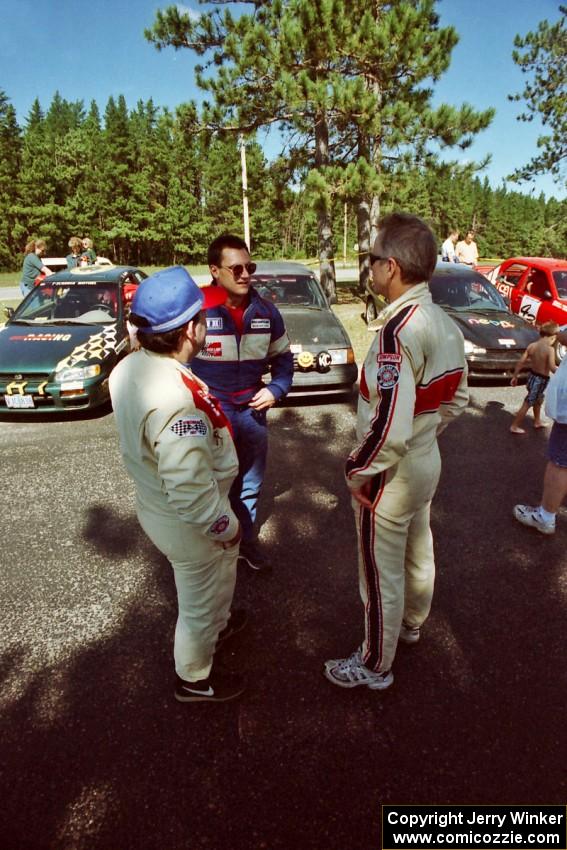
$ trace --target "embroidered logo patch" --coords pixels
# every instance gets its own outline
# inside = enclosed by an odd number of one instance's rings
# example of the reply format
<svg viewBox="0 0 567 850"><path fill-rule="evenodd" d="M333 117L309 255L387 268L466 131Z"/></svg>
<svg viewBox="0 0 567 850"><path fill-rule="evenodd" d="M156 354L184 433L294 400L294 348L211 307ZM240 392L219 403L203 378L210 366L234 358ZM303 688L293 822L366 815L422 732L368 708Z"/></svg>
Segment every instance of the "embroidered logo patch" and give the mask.
<svg viewBox="0 0 567 850"><path fill-rule="evenodd" d="M170 428L173 433L181 437L190 436L205 437L208 432L208 428L206 424L202 419L196 418L183 418L176 421Z"/></svg>
<svg viewBox="0 0 567 850"><path fill-rule="evenodd" d="M206 317L206 326L208 330L222 330L223 326L223 317Z"/></svg>
<svg viewBox="0 0 567 850"><path fill-rule="evenodd" d="M377 364L386 363L391 363L400 364L402 360L402 355L398 353L386 353L382 352L377 355Z"/></svg>
<svg viewBox="0 0 567 850"><path fill-rule="evenodd" d="M207 343L201 352L201 356L206 357L222 357L222 343L217 341L218 342L213 342Z"/></svg>
<svg viewBox="0 0 567 850"><path fill-rule="evenodd" d="M381 366L377 371L377 385L382 389L389 389L395 386L398 382L400 374L397 366L393 364L388 363Z"/></svg>
<svg viewBox="0 0 567 850"><path fill-rule="evenodd" d="M271 323L270 319L253 319L251 322L251 330L258 329L268 329L271 327Z"/></svg>
<svg viewBox="0 0 567 850"><path fill-rule="evenodd" d="M225 532L229 525L229 518L227 515L223 515L215 521L208 531L213 534L219 535Z"/></svg>

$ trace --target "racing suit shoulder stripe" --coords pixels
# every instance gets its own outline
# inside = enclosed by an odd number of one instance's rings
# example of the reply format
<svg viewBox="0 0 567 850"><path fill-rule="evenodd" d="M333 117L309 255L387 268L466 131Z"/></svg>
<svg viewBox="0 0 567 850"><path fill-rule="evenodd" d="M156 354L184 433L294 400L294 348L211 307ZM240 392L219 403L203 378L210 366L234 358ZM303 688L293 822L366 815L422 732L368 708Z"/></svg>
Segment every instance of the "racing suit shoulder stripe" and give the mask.
<svg viewBox="0 0 567 850"><path fill-rule="evenodd" d="M181 374L182 381L192 393L194 405L197 409L204 412L210 420L213 428L221 428L226 427L232 435L231 425L219 403L214 397L209 394L205 393L201 386L193 379L189 375Z"/></svg>
<svg viewBox="0 0 567 850"><path fill-rule="evenodd" d="M460 383L463 373L463 368L458 368L448 371L434 378L426 384L416 386L416 397L414 413L415 416L425 413L432 413L437 411L441 405L449 403L453 398Z"/></svg>
<svg viewBox="0 0 567 850"><path fill-rule="evenodd" d="M369 433L357 449L348 459L345 466L346 475L350 478L355 474L367 468L385 441L392 421L398 395L398 388L397 383L394 387L380 390L376 413L372 421ZM380 332L380 353L391 354L397 354L401 351L398 336L400 331L418 308L418 305L408 305L390 319Z"/></svg>

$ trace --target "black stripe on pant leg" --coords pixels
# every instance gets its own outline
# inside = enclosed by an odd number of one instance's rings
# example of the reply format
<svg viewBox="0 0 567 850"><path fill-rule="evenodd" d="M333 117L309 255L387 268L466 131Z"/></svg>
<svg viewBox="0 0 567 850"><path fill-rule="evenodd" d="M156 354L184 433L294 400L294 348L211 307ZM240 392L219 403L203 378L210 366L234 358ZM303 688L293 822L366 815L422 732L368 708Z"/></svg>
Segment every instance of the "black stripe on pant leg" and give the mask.
<svg viewBox="0 0 567 850"><path fill-rule="evenodd" d="M367 656L363 659L366 666L373 671L382 659L382 620L381 598L379 590L378 573L373 545L374 511L364 508L362 512L361 523L361 542L364 568L367 586L368 603L366 615L367 633ZM384 473L373 477L370 489L373 502L382 486Z"/></svg>

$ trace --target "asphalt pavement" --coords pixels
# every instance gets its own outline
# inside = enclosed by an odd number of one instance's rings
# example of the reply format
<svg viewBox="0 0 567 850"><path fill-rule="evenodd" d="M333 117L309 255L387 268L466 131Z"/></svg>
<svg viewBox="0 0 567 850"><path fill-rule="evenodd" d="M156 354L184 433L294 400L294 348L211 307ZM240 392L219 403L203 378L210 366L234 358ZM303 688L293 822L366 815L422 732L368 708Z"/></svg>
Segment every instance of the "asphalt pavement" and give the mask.
<svg viewBox="0 0 567 850"><path fill-rule="evenodd" d="M338 689L322 677L323 660L349 654L361 640L362 612L357 591L354 521L342 477L343 462L353 443L354 404L294 404L271 411L270 463L261 506L262 538L275 566L271 577L240 571L235 604L250 609L251 626L222 651L225 665L249 673L249 690L239 702L215 705L179 704L173 700L172 642L175 613L174 587L168 564L143 536L135 519L132 487L122 468L112 413L86 418L0 420L3 484L0 504L3 521L0 602L2 612L0 717L2 726L0 846L5 850L326 850L377 850L380 846L380 804L542 804L565 803L565 636L567 516L560 517L556 536L546 537L517 525L510 512L515 501L538 501L547 433L529 430L524 438L508 434L509 423L524 394L522 388L474 387L468 411L442 435L443 473L433 511L438 571L433 611L418 645L400 647L394 666L395 684L386 693Z"/></svg>

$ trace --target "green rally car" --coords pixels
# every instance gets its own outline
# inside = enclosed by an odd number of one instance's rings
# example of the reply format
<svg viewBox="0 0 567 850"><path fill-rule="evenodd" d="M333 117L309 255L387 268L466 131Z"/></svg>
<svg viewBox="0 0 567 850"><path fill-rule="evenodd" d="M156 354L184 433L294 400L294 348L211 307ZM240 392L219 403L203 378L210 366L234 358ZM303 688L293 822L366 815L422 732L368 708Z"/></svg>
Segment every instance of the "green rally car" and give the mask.
<svg viewBox="0 0 567 850"><path fill-rule="evenodd" d="M109 398L108 377L119 359L131 349L126 323L130 303L137 286L147 275L138 268L121 266L90 266L62 271L49 276L33 289L14 311L10 311L6 324L0 328L0 412L51 412L92 408L105 403Z"/></svg>

